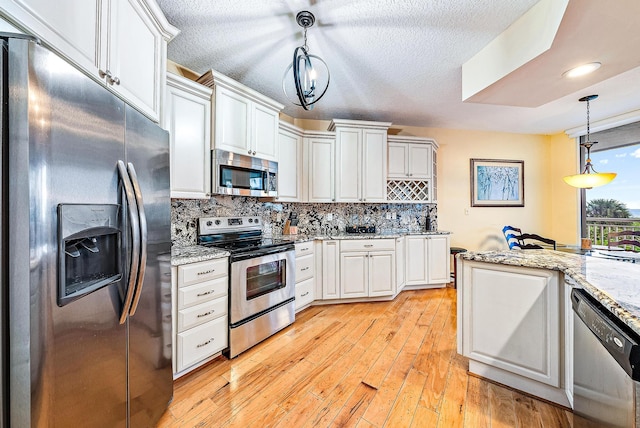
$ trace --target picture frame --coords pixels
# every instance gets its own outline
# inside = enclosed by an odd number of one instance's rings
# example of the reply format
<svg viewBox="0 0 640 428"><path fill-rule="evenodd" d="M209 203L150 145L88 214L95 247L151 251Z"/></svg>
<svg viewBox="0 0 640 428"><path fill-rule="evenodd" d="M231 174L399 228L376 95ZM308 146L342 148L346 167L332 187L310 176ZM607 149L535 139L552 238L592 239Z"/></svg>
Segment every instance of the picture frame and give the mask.
<svg viewBox="0 0 640 428"><path fill-rule="evenodd" d="M471 207L524 207L524 160L480 159L470 159L471 181Z"/></svg>

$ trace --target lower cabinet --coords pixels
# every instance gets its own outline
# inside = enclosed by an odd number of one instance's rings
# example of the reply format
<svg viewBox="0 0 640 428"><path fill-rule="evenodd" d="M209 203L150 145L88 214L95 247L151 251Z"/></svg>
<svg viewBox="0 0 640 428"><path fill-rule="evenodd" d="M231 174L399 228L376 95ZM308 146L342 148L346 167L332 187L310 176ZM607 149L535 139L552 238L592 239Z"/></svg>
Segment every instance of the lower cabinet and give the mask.
<svg viewBox="0 0 640 428"><path fill-rule="evenodd" d="M322 242L322 299L327 300L340 298L340 276L339 272L340 266L340 243L336 240L326 240Z"/></svg>
<svg viewBox="0 0 640 428"><path fill-rule="evenodd" d="M414 285L435 285L439 286L450 282L450 239L449 235L413 235L405 237L406 246L405 273L405 285L409 286Z"/></svg>
<svg viewBox="0 0 640 428"><path fill-rule="evenodd" d="M173 359L173 366L174 377L180 377L216 356L228 346L228 258L223 258L209 261L178 266L172 270L173 321L173 330L175 335Z"/></svg>
<svg viewBox="0 0 640 428"><path fill-rule="evenodd" d="M314 244L311 240L310 242L298 243L295 246L296 264L295 305L296 311L303 309L313 302L315 298L315 261Z"/></svg>
<svg viewBox="0 0 640 428"><path fill-rule="evenodd" d="M340 298L350 298L392 296L396 291L395 250L395 239L369 239L367 240L346 240L341 243L340 256Z"/></svg>
<svg viewBox="0 0 640 428"><path fill-rule="evenodd" d="M458 292L458 351L470 359L469 371L479 375L563 405L568 405L564 373L566 369L564 355L564 318L561 313L563 309L560 274L555 271L507 266L489 263L473 262L464 260L462 264L462 280Z"/></svg>

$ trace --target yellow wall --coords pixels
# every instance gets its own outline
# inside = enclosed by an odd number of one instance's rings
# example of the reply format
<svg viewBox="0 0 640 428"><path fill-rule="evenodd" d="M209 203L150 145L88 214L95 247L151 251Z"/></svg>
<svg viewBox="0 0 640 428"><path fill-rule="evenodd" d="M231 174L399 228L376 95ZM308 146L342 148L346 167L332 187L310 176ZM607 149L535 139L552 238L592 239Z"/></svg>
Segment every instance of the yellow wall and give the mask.
<svg viewBox="0 0 640 428"><path fill-rule="evenodd" d="M563 134L547 136L403 126L393 125L389 134L410 135L434 138L439 145L438 154L438 225L440 229L453 232L450 245L475 250L507 249L507 245L501 230L506 225L512 225L530 233L535 233L554 239L559 243L575 245L579 242L578 217L578 191L565 184L561 177L576 173L578 168L577 155L577 143ZM470 158L524 160L525 207L470 207ZM295 119L295 125L307 130L327 130L330 121Z"/></svg>

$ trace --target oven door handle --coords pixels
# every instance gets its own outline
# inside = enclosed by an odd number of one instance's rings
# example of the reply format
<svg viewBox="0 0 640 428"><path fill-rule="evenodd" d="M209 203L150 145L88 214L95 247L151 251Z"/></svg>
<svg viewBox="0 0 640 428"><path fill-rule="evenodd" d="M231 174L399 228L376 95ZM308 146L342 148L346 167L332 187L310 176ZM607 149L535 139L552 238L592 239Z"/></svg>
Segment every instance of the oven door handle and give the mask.
<svg viewBox="0 0 640 428"><path fill-rule="evenodd" d="M284 254L295 249L287 247L283 249L282 247L278 247L278 248L258 250L256 251L248 252L230 256L230 262L235 262L264 256L281 253Z"/></svg>

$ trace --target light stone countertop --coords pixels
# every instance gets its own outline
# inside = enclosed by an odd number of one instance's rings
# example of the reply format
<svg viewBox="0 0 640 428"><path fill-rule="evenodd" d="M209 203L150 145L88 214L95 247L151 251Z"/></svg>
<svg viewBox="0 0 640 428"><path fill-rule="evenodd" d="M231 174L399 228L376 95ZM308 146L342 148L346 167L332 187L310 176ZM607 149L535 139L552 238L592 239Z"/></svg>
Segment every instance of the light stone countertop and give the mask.
<svg viewBox="0 0 640 428"><path fill-rule="evenodd" d="M316 240L378 239L393 239L404 236L429 235L447 235L451 233L447 231L435 231L431 232L419 231L394 230L371 234L349 234L343 233L330 235L312 234L288 235L278 235L266 236L291 241L295 243L301 243ZM223 257L227 257L231 254L227 251L214 248L197 245L191 246L172 246L171 262L172 266L177 266L185 264L210 260Z"/></svg>
<svg viewBox="0 0 640 428"><path fill-rule="evenodd" d="M570 278L580 287L586 291L635 332L640 335L640 264L598 258L549 250L507 250L488 252L470 252L460 253L456 257L466 260L560 271Z"/></svg>
<svg viewBox="0 0 640 428"><path fill-rule="evenodd" d="M219 249L197 245L182 247L172 245L171 254L171 266L177 266L192 263L194 263L211 260L219 258L227 257L231 254L227 251Z"/></svg>

